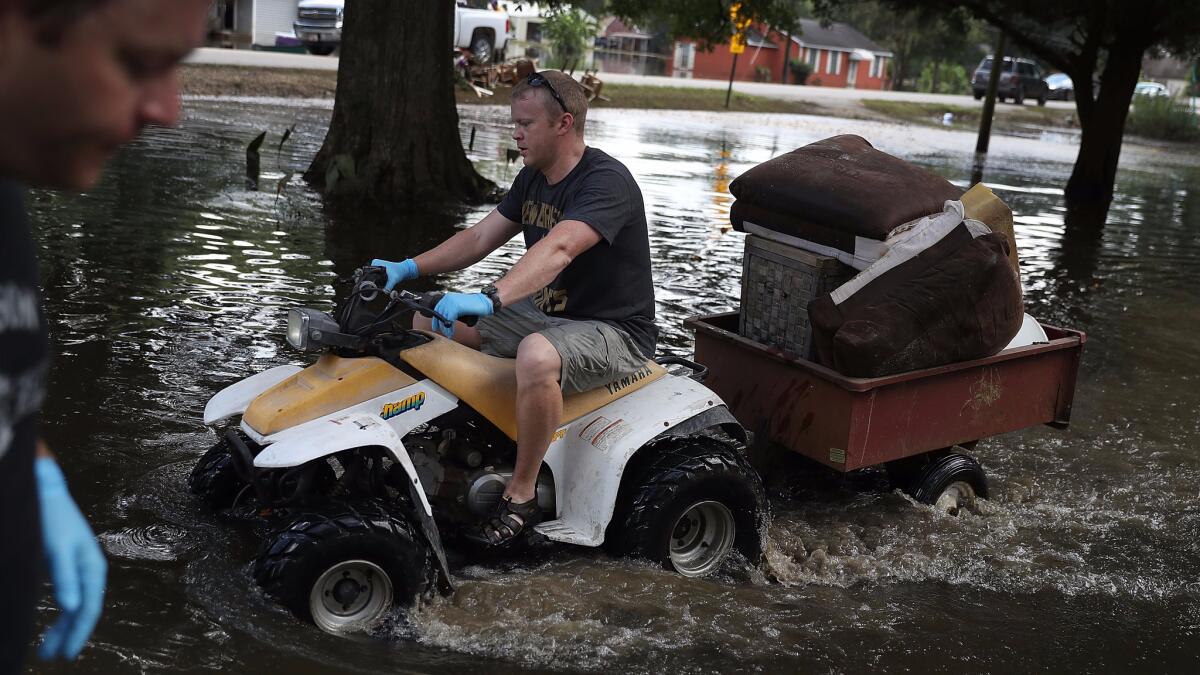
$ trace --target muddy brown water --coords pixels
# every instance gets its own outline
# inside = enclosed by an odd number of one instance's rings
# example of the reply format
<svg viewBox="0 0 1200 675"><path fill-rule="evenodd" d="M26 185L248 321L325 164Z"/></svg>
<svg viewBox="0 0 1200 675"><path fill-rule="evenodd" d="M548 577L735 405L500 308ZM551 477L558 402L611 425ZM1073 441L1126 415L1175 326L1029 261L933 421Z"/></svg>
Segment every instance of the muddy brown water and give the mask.
<svg viewBox="0 0 1200 675"><path fill-rule="evenodd" d="M328 103L190 100L180 129L153 131L118 155L100 188L86 196L35 193L32 202L56 353L44 432L61 456L74 493L103 542L112 563L105 612L91 645L77 666L36 666L37 672L427 672L551 670L837 672L1185 671L1193 668L1200 624L1200 454L1200 342L1194 332L1200 324L1200 168L1184 153L1126 146L1110 223L1100 238L1064 234L1061 193L1074 153L1071 138L1032 129L1022 137L996 137L986 178L1015 211L1028 311L1042 319L1089 333L1071 429L1037 428L988 440L975 450L990 476L993 500L960 517L941 516L884 488L877 472L834 481L791 474L773 477L770 548L764 569L733 568L717 579L691 580L589 550L566 549L529 561L457 568L459 592L420 610L382 639L338 639L297 621L259 592L248 573L256 542L249 532L218 521L188 496L184 477L215 437L200 424L204 402L222 386L273 365L305 361L282 340L287 306L329 307L351 269L375 256L400 259L484 213L477 208L452 217L330 218L297 178L275 188L315 153L329 116ZM589 117L590 141L628 163L647 197L664 349L686 354L691 349L683 318L736 307L743 236L729 229L727 181L769 157L834 133L859 132L881 148L966 183L973 139L970 134L830 118L599 110ZM477 127L473 159L495 180L507 184L519 167L505 162L506 110L463 109L463 134ZM521 250L515 241L474 270L438 281L447 288L475 288L513 262ZM243 146L266 128L261 192L243 186ZM279 133L294 122L298 133L277 153Z"/></svg>

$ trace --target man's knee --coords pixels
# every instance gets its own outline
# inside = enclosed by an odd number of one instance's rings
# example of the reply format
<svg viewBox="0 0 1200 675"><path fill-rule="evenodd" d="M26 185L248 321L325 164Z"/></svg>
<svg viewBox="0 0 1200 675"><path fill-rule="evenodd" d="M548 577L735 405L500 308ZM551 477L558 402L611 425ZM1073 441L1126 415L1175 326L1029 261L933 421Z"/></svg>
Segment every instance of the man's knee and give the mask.
<svg viewBox="0 0 1200 675"><path fill-rule="evenodd" d="M558 383L562 364L560 356L555 347L542 335L535 333L525 337L519 344L516 357L516 367L518 384L525 383L548 382Z"/></svg>

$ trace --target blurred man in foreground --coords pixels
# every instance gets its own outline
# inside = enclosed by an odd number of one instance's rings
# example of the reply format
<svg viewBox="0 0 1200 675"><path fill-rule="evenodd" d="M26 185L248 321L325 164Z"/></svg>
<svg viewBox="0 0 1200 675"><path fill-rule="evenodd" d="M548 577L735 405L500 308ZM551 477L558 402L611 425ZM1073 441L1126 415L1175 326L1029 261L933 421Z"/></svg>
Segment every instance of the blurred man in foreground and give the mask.
<svg viewBox="0 0 1200 675"><path fill-rule="evenodd" d="M106 159L147 125L173 125L180 112L175 67L203 39L210 0L0 0L0 191L0 599L0 675L20 671L32 636L43 561L49 574L60 614L41 642L39 657L74 659L83 648L101 614L107 566L95 536L69 494L62 470L38 434L38 418L50 356L46 317L42 311L36 258L24 205L24 186L85 190L96 184Z"/></svg>

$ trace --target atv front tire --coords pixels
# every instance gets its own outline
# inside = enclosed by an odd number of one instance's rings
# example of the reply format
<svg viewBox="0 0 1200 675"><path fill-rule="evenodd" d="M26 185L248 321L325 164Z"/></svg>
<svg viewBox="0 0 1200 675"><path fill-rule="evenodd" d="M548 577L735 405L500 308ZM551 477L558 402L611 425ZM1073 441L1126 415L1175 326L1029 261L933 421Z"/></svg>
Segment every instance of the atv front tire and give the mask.
<svg viewBox="0 0 1200 675"><path fill-rule="evenodd" d="M254 576L258 584L300 618L313 623L326 632L337 634L368 630L380 622L395 606L409 607L419 598L432 594L436 578L434 563L428 548L405 517L393 514L379 502L352 503L332 503L324 508L301 513L267 542L254 564Z"/></svg>
<svg viewBox="0 0 1200 675"><path fill-rule="evenodd" d="M257 499L258 495L238 473L234 464L231 445L227 438L222 437L220 441L207 451L197 462L188 478L189 489L214 511L224 512L239 504L245 504ZM327 494L337 481L337 476L332 466L324 459L317 459L309 462L299 469L278 469L262 473L263 484L267 486L272 500L286 502ZM248 445L252 455L257 455L261 448L243 436L241 440Z"/></svg>
<svg viewBox="0 0 1200 675"><path fill-rule="evenodd" d="M755 565L761 557L760 529L767 518L768 506L762 481L743 453L726 442L706 437L694 437L673 442L669 447L651 449L658 455L622 489L607 540L608 548L618 554L649 559L688 577L700 577L713 573L723 565L734 548Z"/></svg>
<svg viewBox="0 0 1200 675"><path fill-rule="evenodd" d="M197 462L188 477L188 483L190 491L212 509L218 511L232 507L242 491L248 484L238 476L233 464L230 443L223 436L220 441L208 450Z"/></svg>

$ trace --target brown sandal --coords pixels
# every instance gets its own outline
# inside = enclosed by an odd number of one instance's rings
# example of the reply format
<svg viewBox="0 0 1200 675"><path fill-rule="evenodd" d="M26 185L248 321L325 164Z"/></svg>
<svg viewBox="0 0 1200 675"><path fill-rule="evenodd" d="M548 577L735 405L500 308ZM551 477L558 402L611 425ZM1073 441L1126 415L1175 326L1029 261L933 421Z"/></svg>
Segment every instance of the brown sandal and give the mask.
<svg viewBox="0 0 1200 675"><path fill-rule="evenodd" d="M509 545L528 529L541 522L543 515L535 497L525 502L515 503L508 497L504 497L497 506L491 517L479 525L477 530L468 534L468 538L478 543L495 548Z"/></svg>

